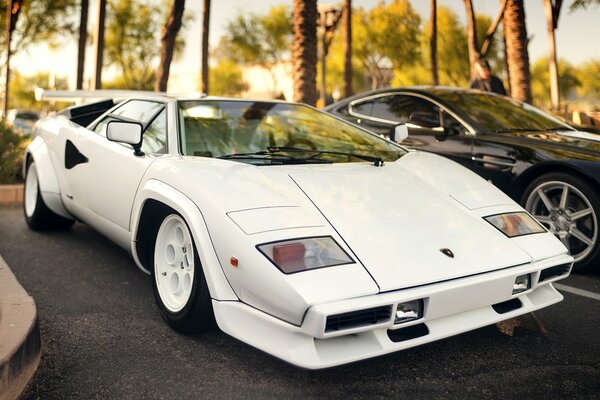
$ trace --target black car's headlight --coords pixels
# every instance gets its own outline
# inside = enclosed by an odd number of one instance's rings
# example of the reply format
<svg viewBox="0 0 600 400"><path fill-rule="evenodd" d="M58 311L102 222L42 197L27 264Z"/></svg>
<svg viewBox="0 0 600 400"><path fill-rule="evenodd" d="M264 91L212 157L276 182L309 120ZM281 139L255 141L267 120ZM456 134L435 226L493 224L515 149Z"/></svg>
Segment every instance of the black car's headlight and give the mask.
<svg viewBox="0 0 600 400"><path fill-rule="evenodd" d="M281 241L262 244L256 247L262 253L278 268L283 272L287 274L320 268L340 265L354 263L354 261L337 243L331 236L320 237L304 238Z"/></svg>
<svg viewBox="0 0 600 400"><path fill-rule="evenodd" d="M545 228L541 225L531 216L525 212L515 212L511 213L499 214L484 217L484 219L506 235L509 238L531 234L546 232Z"/></svg>

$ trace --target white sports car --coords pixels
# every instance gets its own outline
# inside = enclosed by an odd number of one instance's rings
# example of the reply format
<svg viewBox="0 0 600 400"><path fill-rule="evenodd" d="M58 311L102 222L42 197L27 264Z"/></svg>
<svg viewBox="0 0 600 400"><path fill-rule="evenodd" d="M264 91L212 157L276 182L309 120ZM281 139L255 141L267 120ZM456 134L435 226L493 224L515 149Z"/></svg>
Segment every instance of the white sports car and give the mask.
<svg viewBox="0 0 600 400"><path fill-rule="evenodd" d="M37 124L34 141L26 149L24 210L28 225L35 230L70 227L76 219L85 222L130 252L139 268L152 275L156 302L166 322L178 332L198 332L216 324L226 333L293 364L312 369L329 367L412 347L508 319L563 300L551 283L569 275L573 260L562 243L505 194L475 174L445 158L428 153L412 151L308 106L283 102L140 95L121 102L110 100L70 108ZM403 139L400 129L391 136Z"/></svg>

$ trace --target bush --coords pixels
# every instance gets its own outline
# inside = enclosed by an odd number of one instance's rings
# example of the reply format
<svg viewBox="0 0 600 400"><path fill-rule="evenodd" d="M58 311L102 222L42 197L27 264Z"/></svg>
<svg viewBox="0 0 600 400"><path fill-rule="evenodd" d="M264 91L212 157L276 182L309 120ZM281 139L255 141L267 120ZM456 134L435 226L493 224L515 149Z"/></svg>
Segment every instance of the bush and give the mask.
<svg viewBox="0 0 600 400"><path fill-rule="evenodd" d="M23 160L23 152L28 140L21 136L10 127L6 125L5 121L1 120L0 123L0 184L5 184L14 183L22 180L21 171Z"/></svg>

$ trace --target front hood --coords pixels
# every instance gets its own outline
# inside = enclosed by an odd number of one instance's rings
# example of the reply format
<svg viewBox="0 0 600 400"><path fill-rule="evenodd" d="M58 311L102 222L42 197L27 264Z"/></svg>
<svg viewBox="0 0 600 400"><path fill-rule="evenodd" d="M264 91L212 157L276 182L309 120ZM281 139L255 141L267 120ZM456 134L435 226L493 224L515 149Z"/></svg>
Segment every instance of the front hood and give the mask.
<svg viewBox="0 0 600 400"><path fill-rule="evenodd" d="M396 163L388 163L384 167L323 169L317 173L301 170L291 171L290 176L323 214L346 242L383 291L409 287L485 272L530 262L532 257L481 218L472 214L469 208L504 205L514 210L517 206L496 188L465 169L440 157L411 152ZM456 256L451 259L439 250L449 248Z"/></svg>

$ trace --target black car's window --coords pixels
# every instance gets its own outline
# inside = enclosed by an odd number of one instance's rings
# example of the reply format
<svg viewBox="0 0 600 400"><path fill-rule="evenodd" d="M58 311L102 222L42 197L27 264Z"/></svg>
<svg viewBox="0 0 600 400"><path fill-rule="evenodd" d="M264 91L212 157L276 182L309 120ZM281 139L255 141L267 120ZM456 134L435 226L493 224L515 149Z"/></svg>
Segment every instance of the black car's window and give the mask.
<svg viewBox="0 0 600 400"><path fill-rule="evenodd" d="M167 147L167 130L166 109L163 109L148 127L143 136L143 140L141 150L147 153L157 153L162 154L166 153Z"/></svg>
<svg viewBox="0 0 600 400"><path fill-rule="evenodd" d="M363 116L371 116L371 114L373 106L374 101L366 101L368 102L363 102L356 104L354 104L350 106L352 113L354 113Z"/></svg>
<svg viewBox="0 0 600 400"><path fill-rule="evenodd" d="M408 122L414 113L426 113L430 115L438 115L438 121L440 111L437 106L419 97L403 95L391 95L378 98L374 103L372 113L373 117L395 122L396 123L403 123Z"/></svg>
<svg viewBox="0 0 600 400"><path fill-rule="evenodd" d="M530 105L506 97L478 92L455 91L436 93L439 97L482 127L494 132L526 130L543 130L556 129L573 130L556 118Z"/></svg>

